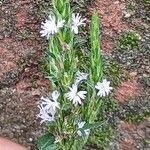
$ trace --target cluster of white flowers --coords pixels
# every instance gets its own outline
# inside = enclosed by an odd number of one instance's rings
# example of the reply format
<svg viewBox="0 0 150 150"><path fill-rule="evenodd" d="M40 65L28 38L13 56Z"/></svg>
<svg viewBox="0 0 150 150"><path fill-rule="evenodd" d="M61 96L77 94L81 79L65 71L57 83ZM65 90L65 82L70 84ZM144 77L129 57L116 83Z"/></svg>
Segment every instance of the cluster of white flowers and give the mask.
<svg viewBox="0 0 150 150"><path fill-rule="evenodd" d="M78 70L77 75L77 76L74 84L70 87L69 88L70 91L69 92L65 94L66 98L67 98L75 104L75 105L82 104L82 99L83 101L86 97L85 94L87 94L87 91L78 91L78 87L79 83L83 81L83 80L87 80L88 75L87 73L79 72ZM110 93L113 88L111 87L110 86L110 82L105 79L101 82L98 82L95 86L95 88L99 90L97 94L97 96L104 97L102 96L106 96Z"/></svg>
<svg viewBox="0 0 150 150"><path fill-rule="evenodd" d="M60 95L61 94L57 91L53 91L49 99L49 97L43 98L45 97L41 97L41 101L42 100L38 107L40 110L39 114L37 115L40 119L41 117L41 123L50 121L54 121L55 117L56 110L60 108L59 103L58 101L57 101ZM86 98L87 91L78 91L78 89L79 83L83 81L83 80L87 80L88 74L81 72L77 72L77 76L74 84L70 87L69 88L70 91L65 94L66 98L71 101L76 105L80 104L81 106L83 100ZM102 96L107 96L111 91L114 88L110 87L110 82L105 79L101 82L98 82L95 87L98 91L97 96L104 97ZM83 123L85 122L81 122L81 124L79 124L79 128L80 127L85 124Z"/></svg>
<svg viewBox="0 0 150 150"><path fill-rule="evenodd" d="M41 35L42 36L46 36L48 40L50 37L50 36L55 34L59 32L59 29L63 27L65 23L65 20L56 20L56 17L51 15L49 15L48 19L44 22L43 22L41 26L42 30L40 31ZM80 15L79 14L75 15L73 12L72 16L72 20L71 31L75 33L76 34L78 34L78 27L82 25L85 25L84 21L87 19L82 19Z"/></svg>
<svg viewBox="0 0 150 150"><path fill-rule="evenodd" d="M61 108L59 106L59 102L57 101L60 94L58 91L53 91L49 99L49 97L43 98L45 97L41 97L42 102L41 100L41 102L38 106L38 107L40 111L38 115L36 116L40 118L41 118L41 123L46 122L54 121L55 120L55 116L57 109Z"/></svg>

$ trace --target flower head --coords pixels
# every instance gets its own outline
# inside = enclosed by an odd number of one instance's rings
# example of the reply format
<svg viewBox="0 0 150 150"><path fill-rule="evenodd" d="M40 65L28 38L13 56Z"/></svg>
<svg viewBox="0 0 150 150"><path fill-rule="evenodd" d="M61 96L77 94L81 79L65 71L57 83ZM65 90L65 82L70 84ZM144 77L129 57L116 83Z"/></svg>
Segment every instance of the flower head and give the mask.
<svg viewBox="0 0 150 150"><path fill-rule="evenodd" d="M85 99L86 96L84 95L88 92L84 91L79 91L78 93L78 89L77 84L73 84L72 87L69 87L70 91L64 95L71 101L73 101L73 104L77 105L78 104L82 104L82 103L81 99Z"/></svg>
<svg viewBox="0 0 150 150"><path fill-rule="evenodd" d="M113 88L111 87L110 86L110 82L105 79L101 82L98 82L96 86L94 87L99 90L97 94L97 95L103 97L101 96L106 96L110 93Z"/></svg>
<svg viewBox="0 0 150 150"><path fill-rule="evenodd" d="M79 13L75 15L73 12L72 17L72 25L71 30L76 34L78 34L78 27L81 25L85 25L84 21L87 19L82 19Z"/></svg>
<svg viewBox="0 0 150 150"><path fill-rule="evenodd" d="M86 123L85 121L83 122L79 122L78 125L78 129L79 129L82 129ZM87 130L84 130L85 135L88 136L90 133L90 129L85 129ZM79 130L77 132L77 134L80 136L82 136L82 132Z"/></svg>
<svg viewBox="0 0 150 150"><path fill-rule="evenodd" d="M57 102L58 98L60 94L58 91L53 91L49 99L49 97L44 98L42 95L41 100L42 100L41 102L38 106L38 107L40 110L39 115L38 113L37 117L41 118L41 123L50 121L54 121L55 119L55 114L57 110L57 109L61 108L59 106L59 102Z"/></svg>
<svg viewBox="0 0 150 150"><path fill-rule="evenodd" d="M65 20L58 21L60 20L56 21L56 17L51 15L50 14L48 18L44 23L43 21L41 28L42 28L41 32L40 30L41 36L46 36L48 40L50 37L50 35L54 35L54 34L58 33L60 27L61 28L64 26Z"/></svg>
<svg viewBox="0 0 150 150"><path fill-rule="evenodd" d="M53 101L57 101L57 100L60 95L60 93L56 90L52 92L51 96Z"/></svg>
<svg viewBox="0 0 150 150"><path fill-rule="evenodd" d="M39 105L38 106L38 107L40 111L38 115L36 116L39 118L41 118L41 124L44 122L49 122L54 121L55 117L53 116L55 116L55 112L50 110L49 110L41 104Z"/></svg>
<svg viewBox="0 0 150 150"><path fill-rule="evenodd" d="M58 91L54 91L54 93L53 91L50 97L51 98L45 97L47 98L41 97L42 102L41 103L46 109L50 110L50 109L54 111L56 111L57 107L59 110L60 106L59 108L59 102L57 102L57 100L60 94Z"/></svg>
<svg viewBox="0 0 150 150"><path fill-rule="evenodd" d="M89 74L85 73L79 71L78 70L76 79L75 83L77 84L82 81L85 80L87 80L88 75Z"/></svg>

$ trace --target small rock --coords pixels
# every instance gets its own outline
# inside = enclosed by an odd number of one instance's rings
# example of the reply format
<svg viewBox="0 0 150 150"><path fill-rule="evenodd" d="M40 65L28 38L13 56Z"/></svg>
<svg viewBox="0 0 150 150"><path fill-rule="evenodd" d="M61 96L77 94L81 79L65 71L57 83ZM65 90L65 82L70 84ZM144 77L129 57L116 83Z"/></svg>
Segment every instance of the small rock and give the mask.
<svg viewBox="0 0 150 150"><path fill-rule="evenodd" d="M127 18L131 17L131 13L125 13L124 17Z"/></svg>
<svg viewBox="0 0 150 150"><path fill-rule="evenodd" d="M32 142L34 140L31 138L29 138L29 141Z"/></svg>

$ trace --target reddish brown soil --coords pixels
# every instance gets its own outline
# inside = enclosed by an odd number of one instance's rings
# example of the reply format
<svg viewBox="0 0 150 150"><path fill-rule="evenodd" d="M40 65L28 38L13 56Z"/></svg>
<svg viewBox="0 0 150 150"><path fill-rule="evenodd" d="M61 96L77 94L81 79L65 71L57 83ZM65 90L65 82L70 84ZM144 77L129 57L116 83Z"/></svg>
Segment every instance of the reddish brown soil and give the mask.
<svg viewBox="0 0 150 150"><path fill-rule="evenodd" d="M140 141L144 140L148 140L149 136L148 133L149 135L149 124L150 126L149 118L144 121L138 124L134 124L130 122L123 122L122 120L118 126L118 130L119 129L121 134L122 132L124 136L122 137L121 135L119 142L119 144L120 150L137 150L137 148L140 143ZM148 150L148 147L147 148Z"/></svg>
<svg viewBox="0 0 150 150"><path fill-rule="evenodd" d="M0 11L1 16L0 31L0 95L0 136L9 138L34 150L35 145L33 144L42 133L43 127L39 125L39 121L36 119L37 109L37 103L41 95L48 92L49 88L49 81L45 79L40 65L39 64L43 57L43 53L44 45L43 41L39 35L40 22L38 22L37 14L38 14L36 7L38 7L34 1L26 0L27 1L13 0L6 1L2 4Z"/></svg>
<svg viewBox="0 0 150 150"><path fill-rule="evenodd" d="M124 21L123 20L123 10L125 9L125 5L124 1L118 0L95 0L92 6L92 8L90 8L90 12L91 11L94 9L96 9L98 12L101 19L102 29L102 50L107 53L110 53L113 49L115 45L114 40L117 35L119 32L124 31L129 29L129 25Z"/></svg>
<svg viewBox="0 0 150 150"><path fill-rule="evenodd" d="M121 103L122 103L127 100L128 100L128 98L141 95L141 93L142 89L141 91L142 86L136 81L138 80L133 80L129 81L126 81L121 83L116 90L115 95L116 100Z"/></svg>

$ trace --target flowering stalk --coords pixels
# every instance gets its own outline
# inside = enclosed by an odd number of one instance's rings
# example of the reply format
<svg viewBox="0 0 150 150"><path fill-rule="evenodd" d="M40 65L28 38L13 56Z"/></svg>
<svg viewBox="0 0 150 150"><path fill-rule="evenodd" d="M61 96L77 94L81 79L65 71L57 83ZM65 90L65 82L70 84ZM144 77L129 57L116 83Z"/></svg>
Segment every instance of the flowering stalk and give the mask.
<svg viewBox="0 0 150 150"><path fill-rule="evenodd" d="M96 83L102 79L103 73L103 69L101 56L100 41L100 35L99 26L100 26L97 12L94 12L92 16L92 19L90 29L91 27L90 31L91 49L91 64L89 72L91 85L94 88L87 87L89 95L90 95L88 101L89 99L88 113L87 113L89 121L92 123L96 118L96 116L101 105L102 104L101 97L97 97L96 94L96 89L94 87ZM88 84L87 86L89 86Z"/></svg>
<svg viewBox="0 0 150 150"><path fill-rule="evenodd" d="M100 54L99 25L98 14L94 12L91 23L91 50L89 59L91 62L88 69L86 62L84 65L84 72L81 72L81 69L79 65L80 61L76 52L75 45L75 38L80 31L80 27L85 25L85 21L79 13L72 13L70 7L69 0L53 0L52 2L54 11L42 25L41 35L47 38L49 43L47 63L46 65L47 71L47 78L51 80L52 86L52 93L47 97L42 97L38 107L39 107L40 112L37 117L41 118L41 123L48 123L49 132L51 132L54 138L53 142L47 146L53 147L53 149L74 150L79 150L83 148L87 141L92 129L100 126L101 124L95 122L98 112L101 107L102 101L102 97L108 95L112 89L109 85L110 83L106 80L103 79L102 59ZM44 149L48 149L47 147Z"/></svg>

